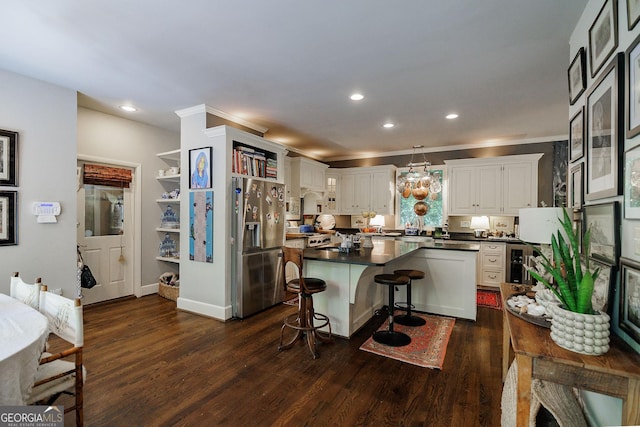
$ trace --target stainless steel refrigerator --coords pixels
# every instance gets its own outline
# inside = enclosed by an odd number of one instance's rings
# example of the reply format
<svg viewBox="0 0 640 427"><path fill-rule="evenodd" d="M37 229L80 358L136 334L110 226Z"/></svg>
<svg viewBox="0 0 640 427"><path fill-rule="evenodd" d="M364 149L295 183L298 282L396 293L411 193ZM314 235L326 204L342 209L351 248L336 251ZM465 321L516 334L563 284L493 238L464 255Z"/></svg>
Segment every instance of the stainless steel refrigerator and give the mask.
<svg viewBox="0 0 640 427"><path fill-rule="evenodd" d="M284 244L285 236L285 190L284 185L248 178L232 178L231 198L232 202L232 262L231 267L232 305L233 317L243 318L284 301L284 296L281 248Z"/></svg>

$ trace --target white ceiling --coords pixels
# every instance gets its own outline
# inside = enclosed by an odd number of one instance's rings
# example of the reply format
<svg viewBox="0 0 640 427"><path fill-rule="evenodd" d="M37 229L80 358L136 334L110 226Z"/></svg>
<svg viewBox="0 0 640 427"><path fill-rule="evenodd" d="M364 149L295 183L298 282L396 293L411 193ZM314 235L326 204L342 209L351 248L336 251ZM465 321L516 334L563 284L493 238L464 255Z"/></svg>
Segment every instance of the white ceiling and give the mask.
<svg viewBox="0 0 640 427"><path fill-rule="evenodd" d="M418 143L430 147L468 146L493 142L546 140L567 134L568 118L567 69L570 59L569 38L588 0L401 0L397 1L369 0L107 0L0 0L3 36L0 40L0 68L78 90L80 105L170 129L180 129L176 110L204 104L270 129L264 136L324 160L406 151ZM115 109L127 101L140 109L128 116ZM355 90L364 93L365 99L357 103L348 98ZM389 131L380 126L389 119L397 125ZM453 122L443 116L454 111L461 116Z"/></svg>

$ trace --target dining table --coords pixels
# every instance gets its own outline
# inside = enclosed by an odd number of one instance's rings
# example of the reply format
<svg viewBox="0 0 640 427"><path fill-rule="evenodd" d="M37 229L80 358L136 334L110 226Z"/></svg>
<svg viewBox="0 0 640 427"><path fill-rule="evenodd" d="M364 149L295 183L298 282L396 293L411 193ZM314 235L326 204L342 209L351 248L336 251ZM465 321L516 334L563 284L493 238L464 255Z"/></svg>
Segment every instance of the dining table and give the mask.
<svg viewBox="0 0 640 427"><path fill-rule="evenodd" d="M0 406L17 405L25 405L35 381L40 358L48 335L48 323L47 318L34 308L0 292Z"/></svg>

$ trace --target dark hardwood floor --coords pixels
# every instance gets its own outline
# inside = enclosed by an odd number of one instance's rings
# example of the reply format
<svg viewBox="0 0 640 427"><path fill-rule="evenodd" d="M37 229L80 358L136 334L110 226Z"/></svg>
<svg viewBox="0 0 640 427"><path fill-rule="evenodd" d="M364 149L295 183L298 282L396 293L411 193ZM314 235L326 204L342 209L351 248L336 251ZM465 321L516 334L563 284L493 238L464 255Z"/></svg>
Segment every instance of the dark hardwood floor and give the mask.
<svg viewBox="0 0 640 427"><path fill-rule="evenodd" d="M279 425L302 426L500 426L502 311L479 307L477 322L456 320L442 370L425 369L358 350L360 346L383 321L385 316L379 315L349 340L337 338L333 344L319 346L320 358L314 361L302 343L288 351L277 352L281 322L285 315L294 312L295 307L280 305L244 320L234 320L226 323L176 310L175 303L155 295L84 308L85 336L84 362L88 372L84 396L85 425L90 426L260 426ZM66 425L74 425L73 412L66 416Z"/></svg>

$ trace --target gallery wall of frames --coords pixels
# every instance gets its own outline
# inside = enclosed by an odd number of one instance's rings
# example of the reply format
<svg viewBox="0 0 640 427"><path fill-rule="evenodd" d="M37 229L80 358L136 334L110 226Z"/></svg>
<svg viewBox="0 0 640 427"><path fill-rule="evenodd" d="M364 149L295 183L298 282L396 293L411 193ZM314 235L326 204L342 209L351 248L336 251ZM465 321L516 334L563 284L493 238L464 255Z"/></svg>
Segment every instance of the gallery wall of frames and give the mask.
<svg viewBox="0 0 640 427"><path fill-rule="evenodd" d="M591 248L587 255L601 271L595 286L594 298L599 298L602 306L612 317L612 330L640 354L640 24L640 2L628 0L604 0L590 3L599 5L587 30L572 37L570 64L568 70L569 100L569 146L568 207L573 209L575 224L583 232L591 229Z"/></svg>
<svg viewBox="0 0 640 427"><path fill-rule="evenodd" d="M18 193L11 188L17 186L18 138L18 133L13 131L0 129L0 246L5 245L17 245L17 209L18 203L17 204Z"/></svg>

